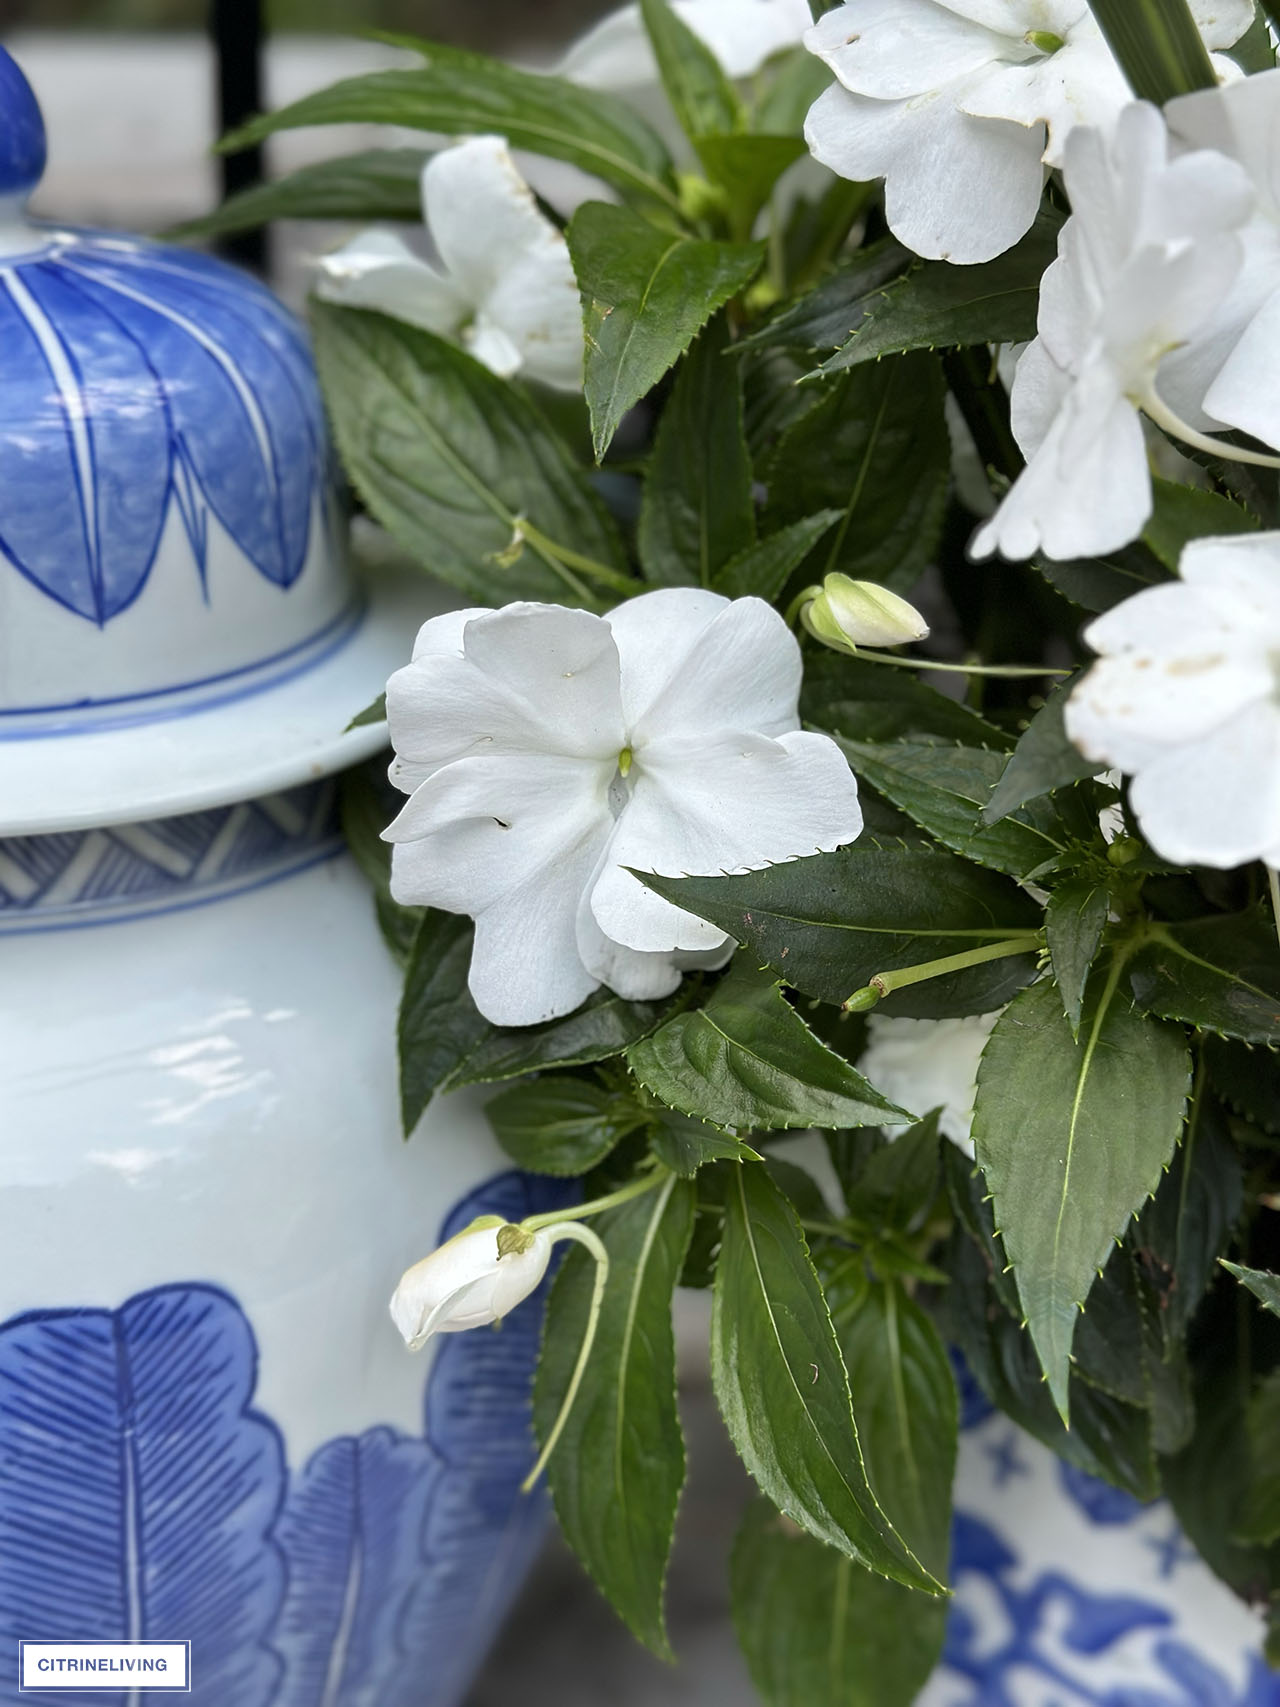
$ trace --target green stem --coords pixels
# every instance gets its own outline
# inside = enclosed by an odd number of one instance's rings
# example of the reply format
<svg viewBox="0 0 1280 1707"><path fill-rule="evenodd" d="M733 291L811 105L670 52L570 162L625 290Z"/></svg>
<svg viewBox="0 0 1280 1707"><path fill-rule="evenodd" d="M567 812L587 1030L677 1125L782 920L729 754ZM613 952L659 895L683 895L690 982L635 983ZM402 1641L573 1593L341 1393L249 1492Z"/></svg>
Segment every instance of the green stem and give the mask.
<svg viewBox="0 0 1280 1707"><path fill-rule="evenodd" d="M931 671L1006 678L1032 678L1046 676L1066 677L1072 674L1072 670L1038 666L958 664L899 656L858 646L854 655L862 659L927 672Z"/></svg>
<svg viewBox="0 0 1280 1707"><path fill-rule="evenodd" d="M575 1400L588 1363L596 1332L609 1270L609 1258L603 1242L590 1229L567 1222L562 1225L553 1220L552 1229L556 1238L567 1238L581 1244L589 1250L596 1263L595 1279L586 1327L573 1373L554 1424L533 1467L521 1485L521 1492L528 1493L534 1487L557 1444Z"/></svg>
<svg viewBox="0 0 1280 1707"><path fill-rule="evenodd" d="M896 990L985 963L1028 953L1040 947L1038 934L1022 932L1006 939L918 965L878 973L862 988L852 994L843 1005L844 1011L857 1012L867 1011Z"/></svg>
<svg viewBox="0 0 1280 1707"><path fill-rule="evenodd" d="M1275 868L1267 866L1270 895L1278 943L1280 943L1280 872Z"/></svg>
<svg viewBox="0 0 1280 1707"><path fill-rule="evenodd" d="M1201 433L1187 424L1151 389L1138 400L1142 408L1155 424L1187 444L1224 460L1273 469L1280 468L1280 457L1239 447L1212 436Z"/></svg>
<svg viewBox="0 0 1280 1707"><path fill-rule="evenodd" d="M1089 0L1093 15L1136 96L1161 105L1176 96L1216 86L1217 78L1187 0Z"/></svg>
<svg viewBox="0 0 1280 1707"><path fill-rule="evenodd" d="M639 583L632 577L571 549L550 538L525 518L520 518L514 525L525 541L543 556L550 558L563 567L577 570L610 590L629 596L638 590Z"/></svg>
<svg viewBox="0 0 1280 1707"><path fill-rule="evenodd" d="M590 1217L625 1203L664 1184L669 1171L659 1166L631 1181L625 1186L603 1197L575 1206L545 1212L527 1217L517 1224L522 1228L532 1232L546 1227Z"/></svg>

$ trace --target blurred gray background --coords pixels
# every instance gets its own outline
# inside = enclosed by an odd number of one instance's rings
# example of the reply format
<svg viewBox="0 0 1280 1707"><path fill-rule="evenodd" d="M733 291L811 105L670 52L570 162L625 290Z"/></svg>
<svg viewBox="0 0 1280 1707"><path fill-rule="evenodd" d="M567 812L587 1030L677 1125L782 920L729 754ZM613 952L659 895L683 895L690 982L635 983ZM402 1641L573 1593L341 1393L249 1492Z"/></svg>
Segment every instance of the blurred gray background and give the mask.
<svg viewBox="0 0 1280 1707"><path fill-rule="evenodd" d="M216 77L205 0L0 0L0 39L18 58L41 99L49 132L50 162L33 211L61 221L152 232L210 210L220 200L218 168L209 151L217 129ZM681 1663L673 1670L639 1648L595 1591L559 1539L553 1537L475 1686L467 1707L601 1707L752 1707L756 1699L735 1644L728 1613L727 1559L747 1489L716 1412L706 1373L707 1299L684 1293L678 1311L683 1409L691 1470L669 1581L670 1633ZM550 64L572 37L612 7L608 0L266 0L265 104L280 105L343 76L397 62L396 51L350 34L372 28L399 30L496 52L533 64ZM284 224L272 232L268 264L272 281L296 305L305 295L308 257L346 235L333 227ZM271 174L383 140L377 133L344 127L273 138L267 155Z"/></svg>

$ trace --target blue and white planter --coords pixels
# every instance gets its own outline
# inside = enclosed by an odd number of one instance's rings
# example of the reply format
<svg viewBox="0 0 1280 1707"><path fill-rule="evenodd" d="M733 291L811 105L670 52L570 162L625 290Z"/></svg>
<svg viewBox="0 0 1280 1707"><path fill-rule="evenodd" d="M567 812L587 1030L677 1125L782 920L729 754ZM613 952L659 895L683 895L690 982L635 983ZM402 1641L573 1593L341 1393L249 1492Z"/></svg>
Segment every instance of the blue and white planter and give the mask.
<svg viewBox="0 0 1280 1707"><path fill-rule="evenodd" d="M531 1299L500 1330L442 1339L433 1361L407 1355L387 1315L387 1299L402 1268L480 1212L517 1217L564 1200L564 1187L508 1172L475 1099L455 1098L405 1145L396 1127L394 1047L396 972L372 923L367 888L336 834L330 782L278 797L144 826L0 841L0 1105L6 1113L0 1203L0 1703L16 1705L20 1639L190 1639L194 1701L213 1707L444 1707L458 1702L543 1534L545 1502L518 1493L533 1456L529 1403L542 1305ZM55 1699L151 1703L127 1692Z"/></svg>
<svg viewBox="0 0 1280 1707"><path fill-rule="evenodd" d="M399 978L374 924L368 890L338 834L334 773L383 745L385 729L346 727L408 655L416 625L437 607L418 581L351 573L318 391L302 329L263 288L216 262L131 238L31 225L21 208L44 163L40 110L16 66L0 49L0 1116L0 1707L17 1702L19 1641L151 1638L191 1642L193 1699L210 1707L455 1707L539 1541L546 1506L518 1491L534 1455L528 1406L541 1303L532 1298L497 1334L451 1337L430 1357L409 1357L386 1312L399 1272L479 1212L519 1216L562 1199L564 1189L511 1173L473 1096L430 1113L410 1145L399 1136L394 1035ZM160 1697L140 1688L52 1697L146 1707Z"/></svg>

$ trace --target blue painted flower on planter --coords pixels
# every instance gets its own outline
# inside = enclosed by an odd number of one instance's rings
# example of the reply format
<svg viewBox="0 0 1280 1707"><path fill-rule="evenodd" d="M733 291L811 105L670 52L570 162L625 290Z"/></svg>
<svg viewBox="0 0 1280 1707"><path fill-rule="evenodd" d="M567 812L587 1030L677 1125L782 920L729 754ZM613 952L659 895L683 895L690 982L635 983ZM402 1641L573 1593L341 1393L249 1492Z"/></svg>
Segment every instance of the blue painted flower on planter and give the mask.
<svg viewBox="0 0 1280 1707"><path fill-rule="evenodd" d="M206 568L211 515L264 578L287 589L303 571L327 462L323 410L300 325L263 287L212 259L130 239L55 233L32 227L30 250L0 263L0 346L4 384L0 396L0 549L25 577L69 610L102 625L129 606L148 581L172 507L176 507L201 578Z"/></svg>
<svg viewBox="0 0 1280 1707"><path fill-rule="evenodd" d="M533 1455L529 1402L541 1320L541 1294L508 1316L501 1335L460 1335L443 1342L428 1381L423 1435L411 1438L387 1426L331 1440L291 1472L275 1422L253 1407L258 1353L250 1324L234 1298L214 1286L190 1283L155 1287L117 1309L34 1310L0 1327L0 1654L0 1705L18 1707L17 1642L35 1632L47 1639L191 1639L194 1707L447 1707L459 1697L542 1536L546 1501L518 1492ZM482 1212L516 1219L564 1203L572 1188L509 1172L474 1191L451 1213L440 1234L446 1239ZM137 1707L134 1694L95 1691L89 1700L104 1707Z"/></svg>

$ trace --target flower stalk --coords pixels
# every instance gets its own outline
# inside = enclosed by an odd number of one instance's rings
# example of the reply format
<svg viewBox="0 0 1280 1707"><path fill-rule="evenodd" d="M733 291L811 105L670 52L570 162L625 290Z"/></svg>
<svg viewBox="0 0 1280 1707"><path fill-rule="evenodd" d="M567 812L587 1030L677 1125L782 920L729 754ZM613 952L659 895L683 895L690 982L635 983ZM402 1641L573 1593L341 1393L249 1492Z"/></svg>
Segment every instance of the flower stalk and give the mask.
<svg viewBox="0 0 1280 1707"><path fill-rule="evenodd" d="M1205 45L1186 0L1090 0L1091 10L1136 96L1160 105L1177 96L1216 86L1217 80Z"/></svg>
<svg viewBox="0 0 1280 1707"><path fill-rule="evenodd" d="M896 990L989 962L1033 952L1041 945L1038 934L1029 932L928 962L875 974L867 985L856 991L841 1005L844 1012L867 1012Z"/></svg>

